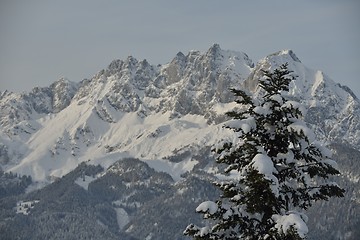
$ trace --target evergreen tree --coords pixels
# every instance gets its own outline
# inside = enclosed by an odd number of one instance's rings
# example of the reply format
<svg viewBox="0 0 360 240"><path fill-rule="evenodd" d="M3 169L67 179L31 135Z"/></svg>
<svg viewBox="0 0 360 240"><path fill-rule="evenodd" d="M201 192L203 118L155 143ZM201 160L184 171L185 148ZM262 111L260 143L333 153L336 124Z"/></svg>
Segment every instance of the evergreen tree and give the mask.
<svg viewBox="0 0 360 240"><path fill-rule="evenodd" d="M204 214L204 218L209 220L209 227L199 227L192 224L187 227L184 234L199 239L305 239L308 231L306 224L307 218L303 212L318 200L327 200L331 197L343 197L344 190L329 179L330 176L339 174L335 162L331 159L331 151L315 140L315 136L303 121L303 108L297 101L291 101L288 93L290 81L295 80L285 63L273 71L263 71L263 76L259 81L259 85L262 89L262 98L252 99L245 91L232 89L236 97L241 110L233 111L226 114L233 119L226 123L226 127L231 129L237 134L238 138L236 142L227 142L215 150L218 155L217 162L226 165L225 172L233 177L214 183L222 192L220 199L215 202L209 201L203 202L197 207L196 211Z"/></svg>

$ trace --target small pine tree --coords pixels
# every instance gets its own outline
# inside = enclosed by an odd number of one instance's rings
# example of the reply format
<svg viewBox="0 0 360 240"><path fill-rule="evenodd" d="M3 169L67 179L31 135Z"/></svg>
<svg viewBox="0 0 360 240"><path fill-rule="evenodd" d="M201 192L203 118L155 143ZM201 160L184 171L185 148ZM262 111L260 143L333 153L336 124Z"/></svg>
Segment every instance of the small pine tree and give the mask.
<svg viewBox="0 0 360 240"><path fill-rule="evenodd" d="M196 239L278 239L304 239L308 231L306 223L307 217L303 212L318 200L327 200L331 197L343 197L344 190L329 180L329 176L339 174L334 161L330 160L331 152L315 140L314 135L303 121L303 113L302 106L297 102L289 100L288 92L290 83L294 78L285 63L272 72L268 71L263 71L264 76L259 80L259 85L262 89L262 98L253 99L243 91L232 89L242 110L233 111L226 114L233 119L226 123L226 127L232 129L238 136L237 142L227 142L215 150L218 155L217 163L226 164L225 173L237 176L226 180L218 181L214 184L222 190L222 196L216 202L208 201L199 205L196 211L204 214L204 218L209 220L210 227L200 227L190 224L183 233Z"/></svg>

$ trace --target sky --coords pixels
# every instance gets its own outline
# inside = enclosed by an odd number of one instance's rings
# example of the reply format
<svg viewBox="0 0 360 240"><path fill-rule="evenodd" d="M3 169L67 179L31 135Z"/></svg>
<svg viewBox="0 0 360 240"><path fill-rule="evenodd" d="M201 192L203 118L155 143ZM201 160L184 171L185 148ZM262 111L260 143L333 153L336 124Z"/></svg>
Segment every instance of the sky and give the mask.
<svg viewBox="0 0 360 240"><path fill-rule="evenodd" d="M91 77L97 72L104 68L114 59L125 59L129 54L140 60L146 59L153 65L169 63L179 50L185 54L192 50L206 51L213 43L218 43L222 49L245 52L255 63L263 57L283 49L292 49L301 61L309 68L322 71L336 82L350 87L360 99L360 1L356 0L240 0L118 0L65 0L59 1L37 0L0 0L0 91L8 90L18 92L27 91L36 86L44 87L64 76L74 82Z"/></svg>

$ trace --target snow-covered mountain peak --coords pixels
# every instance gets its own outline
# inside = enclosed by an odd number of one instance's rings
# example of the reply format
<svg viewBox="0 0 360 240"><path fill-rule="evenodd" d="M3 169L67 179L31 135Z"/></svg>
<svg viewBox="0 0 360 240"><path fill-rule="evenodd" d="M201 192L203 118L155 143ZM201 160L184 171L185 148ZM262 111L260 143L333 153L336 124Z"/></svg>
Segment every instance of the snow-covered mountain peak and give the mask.
<svg viewBox="0 0 360 240"><path fill-rule="evenodd" d="M182 52L178 52L171 62L167 65L177 66L177 68L178 68L182 70L183 70L186 65L186 64L188 60L187 61L187 56L185 56Z"/></svg>
<svg viewBox="0 0 360 240"><path fill-rule="evenodd" d="M351 139L350 144L353 146L359 146L360 142L360 114L356 109L360 108L360 102L353 93L335 82L320 70L314 70L305 66L296 56L291 50L284 50L269 55L258 62L248 79L243 83L243 87L253 92L257 95L261 96L261 90L258 86L258 79L261 79L263 75L263 70L273 70L283 64L288 63L288 68L296 79L290 83L290 96L295 100L300 102L305 105L308 111L305 117L308 123L312 125L318 137L327 142L342 141Z"/></svg>
<svg viewBox="0 0 360 240"><path fill-rule="evenodd" d="M205 54L205 58L210 62L215 65L219 66L223 69L227 67L231 67L244 65L248 67L248 68L252 68L254 67L254 63L252 61L245 53L236 51L228 50L222 50L219 44L213 44Z"/></svg>
<svg viewBox="0 0 360 240"><path fill-rule="evenodd" d="M179 52L178 52L173 60L174 61L186 61L186 57L181 51Z"/></svg>
<svg viewBox="0 0 360 240"><path fill-rule="evenodd" d="M61 78L49 86L52 94L52 106L53 110L52 112L56 113L62 110L67 107L70 103L76 92L78 88L78 84L72 82L65 78Z"/></svg>
<svg viewBox="0 0 360 240"><path fill-rule="evenodd" d="M21 173L38 175L36 179L45 179L51 175L60 176L75 167L79 161L90 160L99 163L124 157L134 157L150 160L153 165L166 163L166 170L179 178L174 169L192 169L197 162L190 157L192 152L204 154L202 148L216 143L216 139L229 137L228 133L221 132L225 112L232 109L234 97L229 88L241 88L257 93L257 80L263 74L262 70L271 70L286 62L297 77L291 86L291 96L306 105L309 110L306 119L321 138L330 141L348 141L353 147L360 143L359 101L344 87L337 84L320 71L309 69L302 63L291 50L285 50L269 55L255 65L245 53L221 49L218 44L214 44L207 52L191 51L186 54L180 52L167 64L155 66L144 60L140 61L131 56L123 60L113 60L107 68L98 72L94 77L75 84L65 79L59 79L47 88L35 88L30 93L19 94L4 92L0 94L1 127L2 125L0 153L8 164L5 168ZM183 164L165 162L167 158L176 159L178 155L182 156Z"/></svg>
<svg viewBox="0 0 360 240"><path fill-rule="evenodd" d="M242 87L254 93L258 88L258 80L262 78L264 74L263 73L264 70L272 70L286 63L288 64L289 70L294 71L294 75L298 77L297 73L303 73L306 67L301 62L296 55L292 50L282 50L271 54L259 60L257 64L253 68L247 79L243 82ZM312 84L307 84L305 85L309 86Z"/></svg>
<svg viewBox="0 0 360 240"><path fill-rule="evenodd" d="M126 67L130 69L134 68L137 64L138 62L138 61L135 57L131 56L128 56L125 61L125 63L124 61Z"/></svg>
<svg viewBox="0 0 360 240"><path fill-rule="evenodd" d="M72 82L66 77L64 76L55 81L50 85L50 87L54 85L65 84L65 85L72 84L77 84Z"/></svg>
<svg viewBox="0 0 360 240"><path fill-rule="evenodd" d="M259 61L267 61L275 63L279 63L284 64L282 63L297 64L302 64L301 62L293 50L289 49L284 49L271 54L270 54L261 60Z"/></svg>
<svg viewBox="0 0 360 240"><path fill-rule="evenodd" d="M289 60L289 61L293 61L301 63L301 62L294 52L292 51L294 50L288 49L284 49L286 50L282 50L277 52L272 55L275 56L283 57Z"/></svg>
<svg viewBox="0 0 360 240"><path fill-rule="evenodd" d="M78 84L71 82L65 78L61 78L48 87L35 87L29 92L17 93L5 92L1 94L0 109L1 113L0 118L1 128L13 131L14 126L24 121L36 119L45 114L57 113L67 107L70 103L78 88ZM17 128L21 130L21 127Z"/></svg>
<svg viewBox="0 0 360 240"><path fill-rule="evenodd" d="M298 67L305 67L301 62L294 52L291 50L281 50L279 51L271 54L259 60L255 67L254 72L255 73L259 72L260 69L265 70L275 69L276 68L283 64L287 63L288 64L290 69ZM257 78L258 76L254 77Z"/></svg>
<svg viewBox="0 0 360 240"><path fill-rule="evenodd" d="M125 62L119 59L116 59L112 61L108 66L106 70L111 74L115 74L117 72L122 69L124 63ZM105 70L103 70L98 73L99 74L103 74Z"/></svg>
<svg viewBox="0 0 360 240"><path fill-rule="evenodd" d="M219 55L222 50L223 49L221 49L219 44L216 43L214 44L210 47L206 53L206 56L213 57L217 57L215 56Z"/></svg>

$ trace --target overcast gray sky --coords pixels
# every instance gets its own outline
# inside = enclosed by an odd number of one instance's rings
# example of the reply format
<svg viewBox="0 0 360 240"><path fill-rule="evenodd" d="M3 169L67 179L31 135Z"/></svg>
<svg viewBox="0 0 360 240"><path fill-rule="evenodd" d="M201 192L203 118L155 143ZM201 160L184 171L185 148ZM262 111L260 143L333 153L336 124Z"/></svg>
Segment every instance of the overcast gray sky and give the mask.
<svg viewBox="0 0 360 240"><path fill-rule="evenodd" d="M302 62L310 68L322 70L335 81L350 86L360 98L360 1L356 0L243 0L180 0L128 0L64 0L60 1L38 0L0 0L0 90L24 91L36 86L46 86L63 76L73 81L78 81L92 76L98 71L105 67L114 59L125 59L129 54L139 59L146 59L153 64L163 64L169 62L179 50L185 53L193 49L205 51L214 43L219 43L222 49L228 49L246 52L254 62L269 54L284 49L292 49Z"/></svg>

